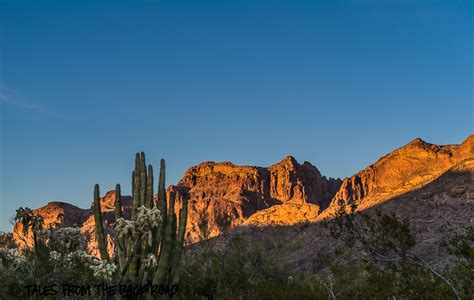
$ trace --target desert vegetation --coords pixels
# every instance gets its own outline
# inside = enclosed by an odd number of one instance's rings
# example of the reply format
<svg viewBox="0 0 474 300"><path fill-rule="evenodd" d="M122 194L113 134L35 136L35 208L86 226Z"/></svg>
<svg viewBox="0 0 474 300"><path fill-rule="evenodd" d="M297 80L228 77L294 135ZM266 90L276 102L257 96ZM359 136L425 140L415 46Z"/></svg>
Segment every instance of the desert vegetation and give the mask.
<svg viewBox="0 0 474 300"><path fill-rule="evenodd" d="M101 198L99 185L94 186L92 213L95 227L91 235L77 226L46 227L43 216L36 211L21 207L17 209L14 220L19 239L30 237L20 248L11 234L5 233L0 234L0 299L18 297L25 299L134 299L138 298L179 299L472 299L474 292L474 231L472 227L461 228L455 233L445 235L437 245L442 255L431 261L416 251L417 241L408 219L383 211L357 209L357 201L343 202L329 217L316 223L305 222L283 226L267 225L256 234L253 226L232 227L229 219L220 222L220 236L211 235L209 210L202 210L196 219L197 241L186 240L189 196L187 188L183 186L171 186L165 189L165 162L161 159L157 193L154 189L153 166L147 166L144 153L137 153L132 178L132 195L126 211L119 183L115 186L112 220L104 218L105 197ZM288 254L309 255L298 251L316 234L321 238L317 241L325 244L325 250L318 248L309 254L318 266L314 268L300 268L297 261L308 261L307 257L292 257ZM96 245L96 256L87 248L92 244ZM288 235L288 231L296 231L296 235Z"/></svg>
<svg viewBox="0 0 474 300"><path fill-rule="evenodd" d="M150 164L147 169L144 153L137 154L135 168L132 174L132 209L131 220L124 219L122 213L120 184L116 186L116 200L115 207L117 254L113 259L119 270L118 280L120 284L126 282L145 285L149 284L170 286L178 282L178 264L180 260L184 238L187 216L187 206L188 196L185 190L180 192L181 206L178 225L176 220L175 207L176 191L170 189L168 198L165 188L165 161L161 160L158 190L158 198L155 204L153 189L153 169ZM96 229L96 238L98 243L101 259L108 262L112 261L107 251L107 243L101 218L99 185L96 185L94 191L94 213Z"/></svg>
<svg viewBox="0 0 474 300"><path fill-rule="evenodd" d="M281 261L279 253L295 251L304 241L299 240L294 243L282 238L282 230L288 229L278 227L266 230L263 238L249 239L242 233L234 234L227 249L216 250L213 239L201 242L197 250L186 250L179 297L183 299L284 299L471 299L473 295L474 232L472 228L466 228L465 234L456 236L441 243L447 254L440 262L426 262L411 250L416 246L416 241L410 230L409 222L391 214L359 212L351 205L341 207L331 219L321 224L321 231L325 231L334 250L319 257L322 268L316 272L298 271L292 263ZM301 228L305 228L308 224L300 224Z"/></svg>
<svg viewBox="0 0 474 300"><path fill-rule="evenodd" d="M21 224L22 232L20 236L32 235L33 244L20 250L8 236L2 237L2 245L0 252L1 295L10 296L18 295L34 298L40 296L54 299L80 296L89 297L107 298L119 296L132 297L155 294L171 296L176 292L179 279L179 267L186 225L188 196L185 190L165 189L165 162L161 159L157 198L154 200L153 183L153 169L150 164L147 169L144 153L136 153L135 169L132 173L132 208L130 221L124 218L122 210L120 184L116 185L115 216L115 231L117 250L111 257L108 252L107 241L102 218L99 185L95 185L93 207L95 223L95 237L101 257L95 257L87 253L86 242L90 237L84 235L78 227L66 227L55 230L45 230L43 216L34 213L31 209L19 207L13 222ZM179 220L175 214L176 197L180 200ZM122 291L110 291L109 286L123 286Z"/></svg>
<svg viewBox="0 0 474 300"><path fill-rule="evenodd" d="M442 243L448 254L442 261L433 264L418 257L411 251L416 244L409 228L409 222L390 214L357 212L353 207L342 206L332 218L321 225L334 242L334 251L322 258L323 269L315 273L298 271L290 263L279 260L279 252L292 251L300 246L298 242L290 244L281 239L281 228L268 229L262 239L248 239L244 233L234 233L226 247L219 247L216 238L204 239L197 244L185 246L184 255L171 251L165 256L167 249L161 243L155 255L149 250L153 244L153 232L163 233L163 214L156 207L150 208L139 206L134 220L117 222L117 232L121 250L117 255L100 259L87 254L84 247L86 239L78 228L64 228L50 232L43 230L40 217L35 218L27 209L18 209L17 219L30 225L23 227L36 233L37 239L32 249L17 250L13 243L2 245L0 252L1 295L8 295L13 284L30 287L22 292L37 296L41 293L48 299L69 298L44 289L47 286L62 286L65 282L84 287L95 287L97 283L132 287L134 283L156 283L157 278L163 280L160 270L160 260L166 257L168 265L164 278L162 292L155 298L198 299L434 299L471 299L474 291L472 287L474 254L474 229L467 229L464 235L458 235ZM133 298L131 289L128 293L114 295L108 299ZM69 294L71 299L81 299L79 290ZM203 215L202 236L206 238L205 219ZM92 297L107 299L105 295L98 294ZM84 299L89 298L86 290L82 290ZM133 268L133 260L138 261ZM180 240L176 236L170 239Z"/></svg>

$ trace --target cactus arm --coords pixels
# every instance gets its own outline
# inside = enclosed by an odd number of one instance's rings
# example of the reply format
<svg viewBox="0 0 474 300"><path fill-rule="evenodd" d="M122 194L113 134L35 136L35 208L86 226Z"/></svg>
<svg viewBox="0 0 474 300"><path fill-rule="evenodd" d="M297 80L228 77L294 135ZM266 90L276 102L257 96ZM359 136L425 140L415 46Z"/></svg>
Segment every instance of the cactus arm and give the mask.
<svg viewBox="0 0 474 300"><path fill-rule="evenodd" d="M140 244L138 239L133 245L131 248L132 251L131 252L127 257L124 265L123 268L121 268L119 284L122 284L123 280L124 280L125 276L130 277L130 268L135 257L134 257L133 253L135 253L139 248L139 246Z"/></svg>
<svg viewBox="0 0 474 300"><path fill-rule="evenodd" d="M153 208L154 205L153 200L154 191L153 186L154 185L153 170L152 165L149 165L148 168L147 182L146 189L147 187L146 194L146 200L145 207L149 208L149 209Z"/></svg>
<svg viewBox="0 0 474 300"><path fill-rule="evenodd" d="M146 187L145 185L146 190L145 201L144 206L149 209L153 209L153 169L150 164L148 167L148 172L146 178ZM146 242L143 243L140 250L140 258L139 265L147 258L149 253L151 253L151 246L153 245L153 241L156 237L154 236L158 233L155 230L150 233L152 234L151 245ZM144 277L148 277L148 271L145 271L142 267L138 267L139 272L138 277L144 279ZM146 171L146 167L144 170Z"/></svg>
<svg viewBox="0 0 474 300"><path fill-rule="evenodd" d="M167 204L165 184L165 163L164 159L161 159L160 164L160 170L158 186L158 197L157 206L161 213L162 218L163 222L163 226L159 230L153 237L151 248L151 253L158 254L158 248L163 237L165 233L167 221Z"/></svg>
<svg viewBox="0 0 474 300"><path fill-rule="evenodd" d="M145 154L142 152L136 154L134 176L134 180L132 188L132 221L136 221L138 213L138 207L146 204L147 184L147 172L145 158ZM133 281L136 281L139 269L140 269L140 258L141 254L146 255L147 250L146 247L138 247L137 250L133 250L134 247L129 243L129 247L133 252L134 256L130 264L127 272L128 278Z"/></svg>
<svg viewBox="0 0 474 300"><path fill-rule="evenodd" d="M144 152L141 152L140 154L139 175L140 179L139 190L139 195L140 199L139 206L146 206L147 182L147 171Z"/></svg>
<svg viewBox="0 0 474 300"><path fill-rule="evenodd" d="M179 222L178 230L172 253L171 264L172 271L171 280L170 284L177 284L178 280L179 272L179 267L184 244L184 240L186 229L187 220L188 204L189 196L187 192L184 192L181 197L182 201L182 207L180 211Z"/></svg>
<svg viewBox="0 0 474 300"><path fill-rule="evenodd" d="M162 215L163 224L167 224L168 222L168 210L167 206L168 202L166 190L166 169L165 160L161 158L160 163L160 172L159 176L158 195L158 201L157 206L160 211L161 211ZM165 226L163 226L162 231L160 235L164 238L165 230ZM174 204L174 199L173 202Z"/></svg>
<svg viewBox="0 0 474 300"><path fill-rule="evenodd" d="M118 220L119 218L123 218L122 209L121 192L121 188L120 184L118 184L116 185L115 194L115 211L114 209L115 215L115 219Z"/></svg>
<svg viewBox="0 0 474 300"><path fill-rule="evenodd" d="M148 182L147 177L147 171L144 152L140 152L138 171L139 184L137 185L139 189L139 206L146 206L147 182ZM139 272L141 264L141 260L146 258L147 252L148 250L146 245L142 244L134 252L135 256L130 266L131 277L133 275L133 281L137 281L137 276L139 276ZM137 210L138 213L138 207Z"/></svg>
<svg viewBox="0 0 474 300"><path fill-rule="evenodd" d="M167 278L169 272L170 264L170 258L173 244L176 234L176 229L172 227L174 222L175 217L174 208L175 196L173 190L170 193L169 205L168 220L165 227L165 233L162 241L157 269L153 282L154 285L164 284Z"/></svg>
<svg viewBox="0 0 474 300"><path fill-rule="evenodd" d="M95 234L98 245L99 252L102 260L110 261L107 250L107 246L102 223L102 218L100 204L100 195L99 186L97 183L94 188L94 201L93 208L94 212L95 228Z"/></svg>
<svg viewBox="0 0 474 300"><path fill-rule="evenodd" d="M166 194L165 181L165 163L164 159L161 159L160 164L159 184L158 187L158 203L157 205L159 210L162 212L163 216L163 221L166 222L167 204Z"/></svg>
<svg viewBox="0 0 474 300"><path fill-rule="evenodd" d="M121 218L123 218L122 209L121 193L121 189L120 184L116 184L115 195L116 199L115 202L115 214L116 226L117 224L117 220ZM123 243L123 241L119 241L116 237L117 241L118 248L117 252L119 264L121 271L125 264L125 255L122 248L119 244ZM117 234L116 232L116 236L117 238Z"/></svg>
<svg viewBox="0 0 474 300"><path fill-rule="evenodd" d="M139 153L136 153L135 164L135 169L132 173L132 218L131 216L132 221L136 220L137 214L137 210L139 206L140 202L140 197L139 193L140 187L140 178L139 169L140 161L140 157Z"/></svg>
<svg viewBox="0 0 474 300"><path fill-rule="evenodd" d="M141 175L140 177L141 155L137 151L135 158L135 168L132 174L132 201L131 220L133 221L137 220L138 208L140 205L140 183ZM131 241L128 241L127 248L127 256L132 256L127 264L127 278L132 281L135 277L138 266L138 261L135 255L136 251L134 246Z"/></svg>

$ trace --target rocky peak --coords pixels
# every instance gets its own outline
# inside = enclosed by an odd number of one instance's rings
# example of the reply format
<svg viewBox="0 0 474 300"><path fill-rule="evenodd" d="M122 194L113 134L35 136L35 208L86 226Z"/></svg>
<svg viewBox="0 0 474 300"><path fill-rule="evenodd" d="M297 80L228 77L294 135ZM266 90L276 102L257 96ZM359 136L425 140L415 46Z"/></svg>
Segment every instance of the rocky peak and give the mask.
<svg viewBox="0 0 474 300"><path fill-rule="evenodd" d="M404 150L409 151L409 149L413 149L426 150L432 149L434 150L439 148L437 145L431 144L427 142L420 138L416 138L407 144L403 146L398 149L400 151Z"/></svg>
<svg viewBox="0 0 474 300"><path fill-rule="evenodd" d="M205 162L187 170L178 185L189 188L191 202L189 207L188 230L188 240L196 240L199 235L199 229L197 225L200 217L207 214L209 218L209 228L211 237L226 230L242 224L251 216L257 212L273 206L285 203L293 203L297 204L312 203L318 208L326 205L340 186L341 180L323 178L318 169L306 161L302 166L293 156L287 156L279 162L269 167L241 166L235 165L229 162Z"/></svg>
<svg viewBox="0 0 474 300"><path fill-rule="evenodd" d="M110 210L114 208L116 199L115 191L111 190L113 191L108 191L104 196L100 198L100 202L101 210ZM93 206L93 202L91 205L91 210Z"/></svg>
<svg viewBox="0 0 474 300"><path fill-rule="evenodd" d="M423 186L429 183L437 178L449 169L461 161L474 158L474 135L470 135L461 145L437 145L428 143L418 138L386 155L370 166L354 175L344 180L339 190L332 200L330 205L332 208L324 213L328 214L333 210L341 203L353 202L357 202L361 208L378 204L389 198Z"/></svg>
<svg viewBox="0 0 474 300"><path fill-rule="evenodd" d="M298 165L299 165L296 159L292 156L286 156L286 157L282 159L282 160L275 164L270 167L282 167L291 170L295 169Z"/></svg>
<svg viewBox="0 0 474 300"><path fill-rule="evenodd" d="M474 153L474 135L471 135L467 138L466 138L460 146L460 152L467 154L472 153Z"/></svg>

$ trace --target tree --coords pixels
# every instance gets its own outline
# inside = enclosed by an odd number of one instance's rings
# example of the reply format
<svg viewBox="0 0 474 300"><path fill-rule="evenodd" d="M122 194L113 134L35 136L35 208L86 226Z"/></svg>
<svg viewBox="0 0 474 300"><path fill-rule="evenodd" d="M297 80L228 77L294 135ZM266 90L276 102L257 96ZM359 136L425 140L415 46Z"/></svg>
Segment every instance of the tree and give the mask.
<svg viewBox="0 0 474 300"><path fill-rule="evenodd" d="M16 210L16 214L14 220L22 225L23 232L23 236L27 236L30 231L32 232L33 240L33 250L36 256L39 257L41 253L42 246L44 245L43 236L44 220L41 215L35 215L31 209L27 207L25 208L21 207Z"/></svg>

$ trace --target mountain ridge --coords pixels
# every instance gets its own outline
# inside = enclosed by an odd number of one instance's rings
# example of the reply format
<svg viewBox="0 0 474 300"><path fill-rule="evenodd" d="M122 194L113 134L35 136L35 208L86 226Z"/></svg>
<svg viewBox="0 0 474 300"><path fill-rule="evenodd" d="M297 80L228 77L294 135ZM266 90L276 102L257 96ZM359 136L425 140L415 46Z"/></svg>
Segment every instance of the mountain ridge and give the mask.
<svg viewBox="0 0 474 300"><path fill-rule="evenodd" d="M207 161L189 168L175 188L186 188L190 194L189 213L186 236L187 242L197 242L202 238L199 223L204 214L208 219L208 237L217 236L234 228L244 226L252 226L289 225L319 221L329 217L340 204L356 202L362 210L383 203L389 199L427 185L443 175L457 164L474 158L474 135L470 135L461 144L439 145L431 144L417 138L381 157L374 163L353 175L342 180L324 177L317 168L307 161L301 164L292 156L287 156L278 162L267 167L236 165L230 162L217 162ZM46 228L51 229L75 225L80 226L83 233L90 236L91 240L88 244L88 252L97 256L94 222L90 208L82 209L68 203L55 201L33 211L45 215ZM112 190L100 199L108 241L109 252L115 252L114 230L115 222L113 211L116 196ZM129 213L131 196L121 196L126 217ZM14 226L15 240L21 244L21 225ZM466 195L470 195L471 182L468 186Z"/></svg>

